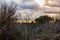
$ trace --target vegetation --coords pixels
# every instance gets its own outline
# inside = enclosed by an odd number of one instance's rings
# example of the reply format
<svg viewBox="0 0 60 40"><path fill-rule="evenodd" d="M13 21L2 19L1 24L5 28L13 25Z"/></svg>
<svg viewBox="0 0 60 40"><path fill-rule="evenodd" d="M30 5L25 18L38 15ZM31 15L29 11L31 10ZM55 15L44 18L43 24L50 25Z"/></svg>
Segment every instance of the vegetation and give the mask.
<svg viewBox="0 0 60 40"><path fill-rule="evenodd" d="M8 6L6 3L5 1L4 4L0 4L0 40L14 40L15 38L13 33L15 32L13 32L14 30L13 31L14 27L12 27L14 23L15 19L12 17L15 13L16 9L16 5L14 4L12 4Z"/></svg>
<svg viewBox="0 0 60 40"><path fill-rule="evenodd" d="M1 8L0 8L0 40L60 40L60 20L56 20L56 23L54 24L53 23L49 23L49 21L54 20L51 18L47 16L42 16L36 19L36 21L38 22L38 24L36 23L35 24L32 23L30 24L29 23L15 23L16 20L12 17L15 14L16 8L17 5L14 4L11 4L9 7L6 3L5 3L1 5ZM41 23L43 23L43 25L41 25ZM40 24L39 23L40 23Z"/></svg>
<svg viewBox="0 0 60 40"><path fill-rule="evenodd" d="M43 23L41 24L45 23L49 23L48 22L53 20L54 19L50 17L46 15L44 16L42 16L34 20L38 22L36 23Z"/></svg>
<svg viewBox="0 0 60 40"><path fill-rule="evenodd" d="M33 24L23 23L21 24L19 23L14 26L18 26L16 27L21 28L20 30L23 36L23 40L39 40L37 39L42 40L53 40L51 39L55 40L59 39L60 33L60 25L59 27L60 23L60 22L58 22L54 24L52 23L47 23L39 26L39 24Z"/></svg>

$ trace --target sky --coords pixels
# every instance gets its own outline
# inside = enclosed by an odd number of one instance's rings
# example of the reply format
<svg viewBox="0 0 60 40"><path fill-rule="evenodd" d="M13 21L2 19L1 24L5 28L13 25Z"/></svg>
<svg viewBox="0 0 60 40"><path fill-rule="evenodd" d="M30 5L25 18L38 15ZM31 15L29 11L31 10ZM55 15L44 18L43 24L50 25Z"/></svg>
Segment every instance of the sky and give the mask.
<svg viewBox="0 0 60 40"><path fill-rule="evenodd" d="M43 6L44 5L44 3L42 3L43 2L43 0L9 0L7 1L7 0L0 0L0 3L6 1L8 4L14 2L15 3L18 5L18 8L21 11L22 10L24 11L26 10L27 13L28 13L28 15L30 15L29 13L31 13L32 12L31 18L32 17L33 20L35 18L35 16L37 16L38 14L36 15L36 13L35 12L37 12L37 9L40 9L40 6ZM20 13L15 14L19 20L20 18L22 19L24 19L24 16L21 15L20 17ZM31 10L28 12L28 10ZM21 16L23 17L23 18L21 18ZM34 12L35 14L33 15ZM29 9L27 10L27 9ZM20 8L20 9L19 8ZM34 10L34 11L33 11ZM39 13L39 12L38 12Z"/></svg>
<svg viewBox="0 0 60 40"><path fill-rule="evenodd" d="M17 4L18 6L24 8L22 9L26 8L29 9L27 8L32 9L39 8L40 5L40 1L41 3L42 6L43 4L41 1L38 0L39 1L33 0L7 0L9 1L6 0L0 0L0 4L1 3L5 1L8 3L8 4L13 2ZM38 5L39 5L39 6L38 7Z"/></svg>
<svg viewBox="0 0 60 40"><path fill-rule="evenodd" d="M34 19L40 16L46 14L41 12L43 11L46 11L54 9L55 11L59 9L60 9L60 8L53 7L55 8L51 7L50 8L48 7L43 7L45 6L44 3L45 5L45 0L7 0L9 1L5 0L0 0L0 3L6 1L8 4L13 2L17 4L18 6L18 8L20 12L23 11L25 12L26 10L26 13L29 13L27 14L31 16L31 19ZM18 13L14 15L17 15L18 20L19 19L21 19L19 18L24 19L25 16L21 15L20 17L20 13ZM54 2L50 5L55 5L60 3L60 0L54 0ZM32 15L30 15L31 12ZM24 18L21 18L22 17Z"/></svg>
<svg viewBox="0 0 60 40"><path fill-rule="evenodd" d="M43 6L45 2L45 0L7 0L9 1L5 0L7 2L9 2L13 1L18 4L21 4L23 2L34 1L38 4L38 5ZM0 1L4 1L4 0L0 0ZM27 2L27 4L28 4L28 3Z"/></svg>
<svg viewBox="0 0 60 40"><path fill-rule="evenodd" d="M34 0L38 5L43 6L44 6L45 2L45 0Z"/></svg>

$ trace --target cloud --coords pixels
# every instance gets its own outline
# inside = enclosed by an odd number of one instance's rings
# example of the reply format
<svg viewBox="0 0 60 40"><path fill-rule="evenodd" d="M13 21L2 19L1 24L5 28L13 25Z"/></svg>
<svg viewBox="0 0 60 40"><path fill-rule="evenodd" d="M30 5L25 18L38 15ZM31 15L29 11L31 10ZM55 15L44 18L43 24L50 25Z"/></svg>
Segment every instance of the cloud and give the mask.
<svg viewBox="0 0 60 40"><path fill-rule="evenodd" d="M38 5L32 0L22 0L21 5L18 7L21 7L23 9L33 9L31 10L35 9L33 10L38 9L40 8L39 5Z"/></svg>
<svg viewBox="0 0 60 40"><path fill-rule="evenodd" d="M20 8L25 9L39 9L39 5L38 5L32 0L7 0L9 1L5 0L0 0L0 3L2 3L6 1L9 5L9 3L13 3L13 2L17 4L19 9L20 6Z"/></svg>
<svg viewBox="0 0 60 40"><path fill-rule="evenodd" d="M46 8L40 7L35 1L29 0L21 0L23 1L19 1L21 2L19 3L15 1L13 2L16 2L18 6L19 12L20 10L20 13L15 14L16 18L19 19L25 19L27 17L25 16L20 15L24 13L21 13L21 11L24 11L29 14L26 14L30 16L30 20L31 19L35 19L43 15L46 15L41 11L46 10ZM21 9L19 9L19 8L20 8ZM30 14L31 14L32 15L30 15Z"/></svg>

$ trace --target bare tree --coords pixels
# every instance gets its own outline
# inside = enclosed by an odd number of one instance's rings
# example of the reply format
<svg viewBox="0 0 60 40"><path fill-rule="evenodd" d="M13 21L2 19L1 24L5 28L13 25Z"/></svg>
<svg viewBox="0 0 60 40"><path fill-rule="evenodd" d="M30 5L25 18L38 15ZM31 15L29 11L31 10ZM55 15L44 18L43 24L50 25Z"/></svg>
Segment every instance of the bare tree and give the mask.
<svg viewBox="0 0 60 40"><path fill-rule="evenodd" d="M16 8L17 5L12 4L8 6L5 2L4 4L0 4L1 5L0 8L0 26L1 26L5 25L3 26L8 25L10 26L13 20L12 16L15 14Z"/></svg>
<svg viewBox="0 0 60 40"><path fill-rule="evenodd" d="M0 34L1 38L0 36L1 39L0 40L14 40L13 35L13 30L11 29L13 29L12 25L14 21L15 21L13 17L12 17L15 13L17 5L13 4L7 5L7 3L5 2L2 4L0 4L0 33L3 33L1 34Z"/></svg>

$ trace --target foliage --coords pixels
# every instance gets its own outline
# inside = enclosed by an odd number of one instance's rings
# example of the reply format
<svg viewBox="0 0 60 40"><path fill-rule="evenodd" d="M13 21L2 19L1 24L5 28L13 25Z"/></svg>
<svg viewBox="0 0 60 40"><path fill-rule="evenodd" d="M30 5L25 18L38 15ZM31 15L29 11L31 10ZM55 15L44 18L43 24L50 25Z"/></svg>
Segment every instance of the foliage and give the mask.
<svg viewBox="0 0 60 40"><path fill-rule="evenodd" d="M46 15L44 16L42 16L34 20L38 22L39 23L43 23L41 24L46 23L47 23L52 20L54 20L52 18Z"/></svg>

